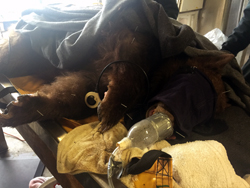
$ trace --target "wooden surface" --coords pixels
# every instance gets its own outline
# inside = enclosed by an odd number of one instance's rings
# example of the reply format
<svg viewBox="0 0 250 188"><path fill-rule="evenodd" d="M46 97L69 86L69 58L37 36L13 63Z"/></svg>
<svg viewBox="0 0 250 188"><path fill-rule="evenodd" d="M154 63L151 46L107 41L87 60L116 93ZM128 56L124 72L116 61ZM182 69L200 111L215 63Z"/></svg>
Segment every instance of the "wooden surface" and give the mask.
<svg viewBox="0 0 250 188"><path fill-rule="evenodd" d="M16 127L19 133L20 133L29 145L44 164L49 170L52 174L63 187L70 188L83 188L83 187L75 177L71 175L65 174L60 174L57 172L56 165L56 151L52 151L53 147L49 148L47 145L33 129L28 125L24 125ZM57 143L50 140L52 147L53 143L55 146ZM37 123L36 122L34 126L42 126Z"/></svg>
<svg viewBox="0 0 250 188"><path fill-rule="evenodd" d="M26 124L16 127L16 128L21 135L51 173L64 188L109 188L107 177L107 175L96 174L90 173L83 173L75 175L63 174L59 174L56 167L57 161L57 149L59 141L68 133L62 127L60 121L56 122L57 121L48 120L50 121L36 122ZM13 85L4 75L0 75L0 84L4 87L8 87ZM4 98L5 102L8 103L16 98L19 94L12 95ZM116 179L113 180L115 187L126 188L126 186ZM87 121L96 120L96 117L90 117ZM15 80L19 82L17 77ZM62 123L65 124L65 119ZM83 121L82 124L87 123Z"/></svg>
<svg viewBox="0 0 250 188"><path fill-rule="evenodd" d="M56 165L56 156L57 150L58 140L51 135L50 134L40 123L36 122L34 122L34 123L22 125L17 127L18 132L19 132L28 144L44 164L61 185L66 188L83 188L84 186L79 183L75 176L66 174L60 174L57 172ZM4 76L0 74L0 80L1 84L5 87L12 86L8 79ZM50 126L51 124L51 126L55 125L55 122L51 121L47 121L46 124ZM2 99L7 103L10 102L10 97ZM2 140L2 143L4 143L4 140Z"/></svg>

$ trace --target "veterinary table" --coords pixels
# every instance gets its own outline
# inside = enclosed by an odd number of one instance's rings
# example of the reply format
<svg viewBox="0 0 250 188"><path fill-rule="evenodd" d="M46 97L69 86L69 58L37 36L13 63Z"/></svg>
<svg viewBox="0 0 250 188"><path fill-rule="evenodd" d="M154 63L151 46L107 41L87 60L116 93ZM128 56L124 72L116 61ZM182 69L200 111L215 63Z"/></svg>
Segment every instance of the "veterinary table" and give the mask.
<svg viewBox="0 0 250 188"><path fill-rule="evenodd" d="M102 175L90 173L84 173L76 175L63 174L59 174L56 167L57 157L57 148L58 144L63 138L67 133L57 122L51 120L51 121L38 122L34 122L16 127L18 131L40 159L43 163L57 180L65 188L88 188L92 187L99 188L97 187L104 188L109 187L108 184L107 175ZM6 87L11 87L12 85L10 81L3 76L0 76L1 85L0 86L0 90ZM3 102L8 103L18 97L19 93L12 93L14 94L9 94L2 99ZM113 179L115 187L126 188L119 180ZM6 147L6 143L3 135L0 135L0 148Z"/></svg>
<svg viewBox="0 0 250 188"><path fill-rule="evenodd" d="M250 120L250 116L243 109L235 105L228 108L221 114L217 117L218 119L212 121L204 127L204 133L193 132L192 135L183 139L170 140L169 142L171 145L189 142L197 140L215 140L223 144L223 145L227 151L228 157L237 174L242 177L246 174L250 174L250 141L249 137L250 133L250 128L249 124ZM35 122L16 127L19 132L56 179L65 188L83 188L93 187L97 188L100 187L104 188L109 187L107 181L107 176L90 173L84 173L76 175L63 174L59 174L56 167L57 155L57 148L58 144L67 133L56 121L45 121L43 122ZM212 128L214 127L222 127L223 132L211 135L208 128ZM0 78L1 86L4 87L12 86L11 82L4 77ZM3 98L7 103L15 99L19 94L14 93ZM121 188L126 187L117 180L114 183L115 187ZM4 140L2 136L2 141L0 137L0 142L4 144Z"/></svg>

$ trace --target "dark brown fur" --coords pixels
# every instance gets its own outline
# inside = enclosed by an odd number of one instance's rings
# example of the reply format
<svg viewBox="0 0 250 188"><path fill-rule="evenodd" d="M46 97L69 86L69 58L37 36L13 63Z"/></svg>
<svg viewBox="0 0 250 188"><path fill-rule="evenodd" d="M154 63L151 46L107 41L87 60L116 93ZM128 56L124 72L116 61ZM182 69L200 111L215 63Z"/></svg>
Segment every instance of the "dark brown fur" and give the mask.
<svg viewBox="0 0 250 188"><path fill-rule="evenodd" d="M45 85L33 95L28 95L20 96L17 101L10 103L7 108L6 113L0 116L0 123L4 126L14 126L38 120L54 119L64 117L75 119L80 119L88 117L96 113L96 109L91 109L86 106L84 98L87 92L94 91L100 72L108 63L119 60L129 61L137 64L141 66L149 76L150 80L150 95L155 94L174 72L182 65L189 65L196 66L206 74L212 81L218 94L217 110L221 112L227 105L227 98L223 93L225 89L222 81L220 72L225 64L234 57L230 55L225 55L217 57L205 57L189 58L182 54L168 59L164 61L160 60L160 55L158 43L156 39L148 34L136 32L129 29L119 20L120 24L112 23L105 29L89 55L84 60L83 67L77 67L78 71L56 69L45 60L31 50L30 44L27 38L17 35L11 36L12 44L12 53L8 58L8 42L0 47L1 52L0 59L0 72L5 74L10 77L29 75L34 75L43 79L45 83L50 83ZM127 110L145 99L146 89L147 87L144 74L135 66L124 62L115 64L109 67L102 77L100 84L100 92L103 93L108 89L107 95L100 104L98 110L98 114L99 118L102 122L102 131L105 131L114 125L123 117ZM39 65L39 71L36 70ZM8 64L4 63L8 60Z"/></svg>

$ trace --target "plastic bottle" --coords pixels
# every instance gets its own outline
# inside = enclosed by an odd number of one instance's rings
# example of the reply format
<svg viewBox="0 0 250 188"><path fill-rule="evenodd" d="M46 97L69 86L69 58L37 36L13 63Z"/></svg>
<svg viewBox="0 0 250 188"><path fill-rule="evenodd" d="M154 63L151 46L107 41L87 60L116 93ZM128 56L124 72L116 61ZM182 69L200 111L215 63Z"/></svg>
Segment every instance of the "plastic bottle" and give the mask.
<svg viewBox="0 0 250 188"><path fill-rule="evenodd" d="M127 135L127 136L118 143L120 150L123 150L132 147L137 147L141 149L143 149L151 145L160 140L162 140L171 136L172 136L174 130L171 121L167 115L162 113L155 113L155 114L139 122L132 126Z"/></svg>
<svg viewBox="0 0 250 188"><path fill-rule="evenodd" d="M143 149L151 145L160 140L162 140L169 137L173 135L174 130L171 121L167 115L162 113L155 113L155 114L139 122L132 126L128 132L127 137L123 138L119 143L118 141L118 146L113 152L110 157L108 165L108 171L107 171L109 187L114 188L112 177L116 174L121 175L122 171L122 162L120 161L115 161L115 158L117 151L121 151L128 148L133 147L137 147L141 149Z"/></svg>

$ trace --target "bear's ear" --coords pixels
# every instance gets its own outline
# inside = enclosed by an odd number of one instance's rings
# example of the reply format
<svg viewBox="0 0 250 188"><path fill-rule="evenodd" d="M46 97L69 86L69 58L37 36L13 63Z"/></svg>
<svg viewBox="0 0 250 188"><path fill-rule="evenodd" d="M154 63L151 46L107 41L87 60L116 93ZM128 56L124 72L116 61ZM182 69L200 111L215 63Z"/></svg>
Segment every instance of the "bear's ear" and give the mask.
<svg viewBox="0 0 250 188"><path fill-rule="evenodd" d="M220 55L216 55L210 56L212 55L206 56L198 56L191 59L194 60L190 62L192 62L191 64L197 63L196 64L196 65L198 68L202 68L202 67L206 69L210 69L216 71L221 71L227 63L228 63L233 60L235 56L233 54L225 53Z"/></svg>
<svg viewBox="0 0 250 188"><path fill-rule="evenodd" d="M221 71L227 63L229 63L233 60L235 56L232 54L226 53L222 53L224 54L216 55L198 56L190 58L187 63L187 64L192 66L196 66L201 69L208 69L216 71Z"/></svg>
<svg viewBox="0 0 250 188"><path fill-rule="evenodd" d="M215 56L213 56L211 57L212 63L211 61L212 65L214 63L216 67L220 70L222 70L227 63L231 62L234 58L235 56L232 54L226 53L224 54L219 55Z"/></svg>

